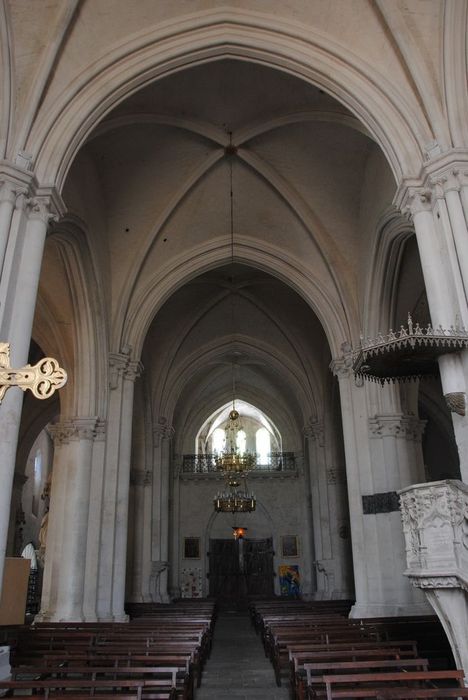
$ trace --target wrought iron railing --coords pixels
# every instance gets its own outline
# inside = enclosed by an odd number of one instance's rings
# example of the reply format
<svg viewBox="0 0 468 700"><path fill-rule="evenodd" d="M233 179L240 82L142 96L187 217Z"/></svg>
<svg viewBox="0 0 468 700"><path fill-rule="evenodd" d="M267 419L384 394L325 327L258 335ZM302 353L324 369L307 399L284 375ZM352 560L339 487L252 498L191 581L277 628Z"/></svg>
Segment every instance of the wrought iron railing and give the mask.
<svg viewBox="0 0 468 700"><path fill-rule="evenodd" d="M256 465L252 471L261 472L270 471L274 472L291 471L296 471L296 461L294 452L273 452L267 455L267 460L261 462L257 454L257 461ZM204 474L219 472L216 465L216 454L210 454L199 455L193 454L187 454L182 456L182 465L181 469L182 473Z"/></svg>

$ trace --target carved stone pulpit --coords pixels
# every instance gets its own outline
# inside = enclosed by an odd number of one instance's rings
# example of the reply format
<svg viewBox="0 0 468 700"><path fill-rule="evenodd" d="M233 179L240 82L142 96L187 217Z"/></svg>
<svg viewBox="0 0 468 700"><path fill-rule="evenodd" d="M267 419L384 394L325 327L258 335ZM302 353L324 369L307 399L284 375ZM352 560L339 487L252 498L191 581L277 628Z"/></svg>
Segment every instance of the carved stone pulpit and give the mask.
<svg viewBox="0 0 468 700"><path fill-rule="evenodd" d="M455 479L410 486L400 491L401 512L406 546L407 568L405 572L414 586L421 588L441 621L451 645L457 667L465 670L465 676L468 680L468 485Z"/></svg>

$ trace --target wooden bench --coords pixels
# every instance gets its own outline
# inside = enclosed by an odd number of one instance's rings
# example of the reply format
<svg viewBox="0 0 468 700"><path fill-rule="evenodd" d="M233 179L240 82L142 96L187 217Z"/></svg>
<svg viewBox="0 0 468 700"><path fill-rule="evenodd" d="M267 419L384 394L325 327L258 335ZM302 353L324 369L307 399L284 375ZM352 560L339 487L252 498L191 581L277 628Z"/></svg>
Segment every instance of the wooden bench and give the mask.
<svg viewBox="0 0 468 700"><path fill-rule="evenodd" d="M464 672L460 670L456 671L397 672L356 674L323 675L323 682L326 690L308 690L310 698L325 697L329 700L340 698L352 698L369 697L373 698L396 697L395 693L400 693L399 697L415 697L422 697L421 691L426 691L423 697L468 697L468 689L463 686ZM434 681L442 683L442 687L435 687ZM447 682L451 682L453 687L446 687Z"/></svg>

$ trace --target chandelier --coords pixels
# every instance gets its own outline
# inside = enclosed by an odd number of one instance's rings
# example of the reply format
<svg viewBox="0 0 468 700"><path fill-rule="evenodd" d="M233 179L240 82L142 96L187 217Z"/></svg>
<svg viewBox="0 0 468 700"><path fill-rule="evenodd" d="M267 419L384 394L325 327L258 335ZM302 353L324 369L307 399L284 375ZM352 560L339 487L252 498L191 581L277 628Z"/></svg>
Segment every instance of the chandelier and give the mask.
<svg viewBox="0 0 468 700"><path fill-rule="evenodd" d="M216 459L217 469L222 472L226 480L226 487L224 491L217 494L214 499L214 507L216 512L236 513L241 512L253 512L256 507L256 500L254 495L247 490L246 475L256 465L256 455L246 452L240 452L238 445L238 434L242 428L239 414L235 407L235 399L233 399L233 407L229 414L229 420L225 427L225 448Z"/></svg>
<svg viewBox="0 0 468 700"><path fill-rule="evenodd" d="M246 475L256 466L256 455L239 449L239 434L242 429L239 414L235 406L235 397L236 393L234 363L232 363L232 408L229 414L229 419L225 426L225 440L224 449L215 459L216 467L224 475L226 482L226 488L214 497L214 508L216 512L234 513L241 512L253 512L256 507L256 500L254 495L248 492L246 482ZM230 229L231 251L231 268L234 269L234 235L233 212L233 180L232 157L237 152L232 143L232 134L230 134L230 142L225 152L229 158L230 188ZM233 292L231 298L232 328L234 328L234 313Z"/></svg>

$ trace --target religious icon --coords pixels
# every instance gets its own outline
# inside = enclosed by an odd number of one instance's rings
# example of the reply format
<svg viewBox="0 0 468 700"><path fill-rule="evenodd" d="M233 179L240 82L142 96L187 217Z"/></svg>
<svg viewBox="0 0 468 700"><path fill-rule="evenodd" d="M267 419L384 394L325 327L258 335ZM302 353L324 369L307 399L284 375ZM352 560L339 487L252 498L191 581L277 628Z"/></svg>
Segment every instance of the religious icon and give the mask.
<svg viewBox="0 0 468 700"><path fill-rule="evenodd" d="M299 565L279 565L279 579L281 596L296 598L300 598L300 582Z"/></svg>
<svg viewBox="0 0 468 700"><path fill-rule="evenodd" d="M184 559L200 559L200 538L192 537L185 537L184 540Z"/></svg>
<svg viewBox="0 0 468 700"><path fill-rule="evenodd" d="M298 540L297 536L293 535L289 535L281 537L282 543L282 557L299 557L298 546Z"/></svg>

